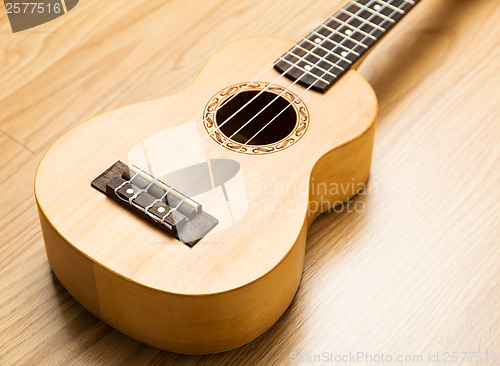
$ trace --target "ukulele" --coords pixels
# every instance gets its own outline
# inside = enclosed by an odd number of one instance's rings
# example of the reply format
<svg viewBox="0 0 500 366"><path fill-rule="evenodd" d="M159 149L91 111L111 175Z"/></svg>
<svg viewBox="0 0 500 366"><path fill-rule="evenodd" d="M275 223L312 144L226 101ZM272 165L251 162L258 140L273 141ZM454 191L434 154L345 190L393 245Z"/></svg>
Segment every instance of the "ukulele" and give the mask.
<svg viewBox="0 0 500 366"><path fill-rule="evenodd" d="M57 140L42 158L36 174L35 192L47 255L54 274L75 299L95 315L122 332L144 343L174 352L192 354L214 353L238 347L256 338L274 324L289 306L298 288L303 268L307 230L314 219L321 213L337 206L362 190L369 176L377 108L376 96L370 85L355 69L375 44L415 6L419 0L353 0L298 43L271 37L253 37L232 42L211 56L194 82L187 88L173 95L118 108L81 123Z"/></svg>

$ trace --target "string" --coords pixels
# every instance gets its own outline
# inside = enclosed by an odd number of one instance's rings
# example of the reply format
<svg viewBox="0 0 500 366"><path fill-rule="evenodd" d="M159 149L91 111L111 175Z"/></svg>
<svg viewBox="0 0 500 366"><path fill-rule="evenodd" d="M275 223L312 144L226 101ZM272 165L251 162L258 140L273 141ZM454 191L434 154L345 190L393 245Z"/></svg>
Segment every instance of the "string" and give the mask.
<svg viewBox="0 0 500 366"><path fill-rule="evenodd" d="M199 145L206 139L228 122L241 111L270 87L279 79L284 76L301 61L299 57L299 60L291 65L288 69L281 73L261 91L247 102L235 112L219 126L211 132L189 150L172 163L161 173L157 176L161 176L190 152ZM174 144L170 146L170 149L177 145L180 141L204 122L215 114L218 110L228 103L247 88L259 79L263 75L272 69L281 59L281 58L276 61L268 68L252 80L251 82L247 83L243 89L239 91L221 104L218 109L209 114L178 139ZM129 199L130 203L142 192L150 188L158 179L154 177L153 181L144 189L140 190ZM125 185L125 184L130 183L138 176L141 170L134 174L131 178L123 183L115 189L115 193ZM312 49L307 51L302 58L307 56L311 52L321 45L317 44ZM150 159L151 162L154 161L165 153L165 150L156 155L153 159Z"/></svg>
<svg viewBox="0 0 500 366"><path fill-rule="evenodd" d="M256 77L250 82L246 84L244 88L227 100L223 102L219 109L229 102L234 98L245 90L248 86L252 84L256 81L264 74L273 68L280 60L279 58L277 61L273 63L270 67ZM192 129L188 131L175 142L175 143L169 147L172 148L186 136L195 129L208 118L213 116L218 110L213 110L215 111L205 117L205 118L195 125ZM354 4L358 7L364 8L373 14L391 21L393 20L380 13L377 14L372 10L370 8L366 8L367 5L358 4L358 1L351 1L350 5ZM272 85L277 80L288 73L292 68L297 66L297 65L301 60L299 57L299 60L282 73L268 85L268 87ZM261 93L267 89L264 89L250 100L247 103L234 113L234 115L227 119L224 123L228 122L232 117L238 113L243 109L261 94ZM322 40L320 43L315 45L312 49L307 51L302 58L306 57L310 52L315 50L317 47L321 48ZM383 1L379 0L375 0L379 3L381 2L386 6L391 7L399 12L404 13L403 11L398 8L396 8L389 4L387 4ZM367 24L374 28L378 28L371 25L374 23L368 24L370 19L374 17L371 15L369 19L363 20L362 24ZM349 13L351 14L349 18L350 19L354 17L358 19L361 17L356 16L363 10L358 10L355 14ZM328 19L328 21L335 17L338 13L342 12L346 12L345 7L339 10L336 14ZM154 157L151 161L155 160L165 152L161 152ZM348 48L342 47L346 50L355 54L358 56L360 55ZM401 1L414 4L412 0L403 0ZM325 26L321 25L312 32L313 33L320 28ZM342 44L345 40L340 42L337 46L342 46ZM356 43L358 41L352 38L351 42L352 41ZM340 58L342 58L342 56L335 55ZM217 129L211 132L217 132ZM222 123L218 128L222 127ZM138 172L133 176L137 176ZM134 178L132 178L128 181L130 181ZM325 40L329 39L327 37ZM212 134L210 132L209 136ZM373 0L371 0L370 4ZM170 164L172 165L176 163Z"/></svg>
<svg viewBox="0 0 500 366"><path fill-rule="evenodd" d="M275 62L263 72L257 76L251 81L246 84L245 87L229 98L230 99L225 100L219 108L221 108L228 103L234 98L241 93L251 85L257 81L260 77L269 71L275 66L276 62ZM171 145L170 144L170 149L177 145L179 142L183 141L182 139L188 135L209 118L213 116L217 111L217 110L209 114L184 134L180 137ZM168 151L163 151L153 157L150 162L154 161ZM133 179L131 177L130 181ZM139 173L135 173L136 175Z"/></svg>
<svg viewBox="0 0 500 366"><path fill-rule="evenodd" d="M129 203L132 204L133 200L141 193L148 190L154 183L158 181L157 177L161 176L177 163L181 160L214 133L218 131L235 116L270 87L279 79L287 74L292 68L297 67L301 60L317 48L322 46L320 45L328 39L325 38L308 51L295 62L290 64L292 65L272 81L262 90L241 107L220 125L218 126L211 132L178 158L153 179L146 187L135 192L129 199ZM124 182L114 190L116 192L126 184L130 183L139 175L140 171L138 171L127 181ZM248 121L246 124L236 131L233 135L229 136L229 140L248 124ZM209 117L206 117L189 131L193 130ZM323 58L321 58L313 65L316 66L321 62ZM277 99L277 97L264 108L264 110ZM299 79L295 80L293 84L290 87L300 80L304 75L302 75ZM272 67L281 60L281 57L271 66ZM160 152L154 159L163 154ZM241 91L234 95L233 98L242 92ZM229 100L219 107L220 108L229 101ZM214 111L210 116L217 112L215 109ZM319 26L316 30L320 29L323 26ZM341 43L345 42L346 38L344 36L344 40ZM270 68L263 73L261 75L270 70ZM330 21L335 15L329 18ZM355 14L359 14L358 10ZM317 77L314 73L313 76ZM287 88L284 92L290 88ZM263 111L262 109L259 114ZM183 137L187 135L186 133ZM181 137L178 141L182 139Z"/></svg>
<svg viewBox="0 0 500 366"><path fill-rule="evenodd" d="M306 89L288 105L273 118L256 133L244 144L230 155L231 156L241 150L260 133L293 104L302 95L317 83L321 79L316 77L316 81L312 84ZM300 77L291 85L281 93L263 109L256 115L251 119L244 124L236 133L243 128L265 109L270 106L273 102L294 84L300 80ZM190 192L184 195L180 202L165 215L162 217L162 222L185 201L189 195ZM148 214L153 217L153 215L148 211L155 203L160 201L164 199L173 188L168 189L162 197L163 198L158 199L146 208ZM369 25L369 21L377 15L376 13L372 13L372 15L364 21L363 20L362 25ZM220 145L209 154L206 158L207 158L214 153L228 141L231 137L221 145ZM193 168L185 174L174 183L172 187L176 185L179 181L191 172ZM191 192L200 185L203 181L202 179L196 186L191 189ZM321 76L323 76L331 70L335 65L333 65L330 69L325 71ZM344 38L341 42L341 44L350 38ZM317 64L323 60L322 56L316 64ZM370 26L373 28L370 34L377 28ZM363 42L368 36L364 36L362 40ZM387 20L383 20L380 24L382 25ZM369 5L374 2L371 0ZM361 10L360 10L355 13L358 14ZM355 14L348 19L350 20ZM341 62L340 58L337 62ZM379 18L384 19L383 16ZM317 28L318 30L321 26ZM303 77L304 75L300 76Z"/></svg>
<svg viewBox="0 0 500 366"><path fill-rule="evenodd" d="M279 79L287 74L290 70L298 65L304 57L306 57L317 48L322 46L320 45L330 37L327 37L310 49L294 63L291 63L290 67L283 72L256 95L235 112L220 125L211 132L172 163L162 172L157 176L161 176L198 146L202 144L209 136L216 132L253 101L257 98L276 82ZM158 181L158 177L153 177L153 180L149 183L147 187L139 190L129 198L129 202L131 205L133 201L140 193L149 189L154 183ZM208 118L216 113L215 109L213 113L207 116L189 131L177 140L177 144L184 137L196 128ZM115 193L125 185L125 184L130 183L139 175L140 171L137 171L131 178L123 183L115 189ZM281 60L281 56L272 66L262 73L251 82L247 84L245 88L256 80L262 75L271 69L275 64ZM219 109L243 91L241 90L220 106ZM348 39L357 43L356 39L350 39L350 37L344 37L343 41L340 42L341 44ZM323 58L321 58L313 65L316 66L321 62ZM163 154L163 152L155 156L152 161L153 161ZM295 80L294 84L304 76L303 74L298 80ZM317 30L324 26L324 24L315 29ZM358 10L355 15L359 14L361 10ZM329 22L335 15L328 19ZM316 78L318 76L313 74ZM270 104L271 104L275 101L273 100Z"/></svg>
<svg viewBox="0 0 500 366"><path fill-rule="evenodd" d="M207 158L217 151L221 147L243 128L247 125L261 113L266 109L276 100L284 93L288 90L302 78L306 75L305 73L297 79L288 87L284 90L277 96L266 106L256 115L254 116L232 135L221 145L220 145L209 154ZM289 108L291 104L289 104L255 134L243 145L237 150L233 152L233 154L240 151L262 131L268 126L280 115L287 109ZM272 82L263 90L260 92L262 93L278 79L285 75L292 68L296 66L299 62L304 61L303 58L307 56L310 52L315 50L316 48L315 46L301 57L296 56L298 59L298 61L292 64L293 65ZM343 61L339 58L336 64L329 69L324 72L320 77L314 74L312 75L317 79L297 97L293 100L295 101L302 95L312 87L326 74L335 67L338 62ZM172 209L162 218L162 223L170 214L170 213L177 209L187 198L188 194L184 194L182 199L177 205L176 207ZM172 187L166 191L162 198L158 199L152 204L146 207L146 212L151 215L149 208L153 206L157 202L164 199L173 188ZM131 203L135 197L143 191L147 190L159 178L154 178L154 179L148 186L148 187L139 191L130 199ZM369 25L368 23L373 17L378 16L377 14L372 12L373 14L367 19L363 21L361 25ZM372 26L373 29L368 33L362 32L358 32L365 35L362 40L363 41L368 37L372 38L367 34L371 34L376 28ZM349 20L358 15L364 9L360 8L357 12L349 17ZM342 35L344 39L340 42L339 46L348 40L352 41L351 37L345 37ZM324 61L324 57L318 57L318 61L313 65L316 66L321 62ZM257 95L250 101L244 106L230 117L231 118L258 96ZM318 45L322 43L327 40L331 41L330 36L326 36ZM175 185L183 178L193 170L191 169L174 184ZM128 181L130 182L140 172L138 172ZM324 24L319 26L316 30L317 30L325 26ZM371 0L369 4L365 6L370 6L374 0ZM212 133L224 125L222 124L216 129ZM327 22L337 15L337 14L331 17ZM345 25L345 22L339 22L340 23ZM198 185L193 188L193 189L200 185L201 181ZM388 20L383 20L382 24ZM253 82L249 82L247 86L251 84ZM380 17L381 19L385 19L385 17ZM270 68L264 72L265 74ZM224 123L228 122L227 119ZM163 175L162 172L159 176ZM386 4L384 3L384 9ZM338 20L336 19L334 20L338 22ZM393 12L391 16L395 13ZM356 44L359 42L355 42ZM168 167L166 171L169 169ZM324 70L323 68L320 69Z"/></svg>
<svg viewBox="0 0 500 366"><path fill-rule="evenodd" d="M298 79L271 101L271 102L248 121L239 129L231 136L228 139L228 140L234 135L247 125L268 107L293 85L301 79L305 74L298 78ZM237 150L233 154L240 151L242 149L262 131L269 125L292 104L289 104L255 134L243 145ZM185 200L190 193L183 195L182 200L178 203L176 207L171 209L167 214L162 217L162 222L169 216L171 212L175 211ZM173 188L169 188L162 197L163 198L158 199L146 208L147 211L151 207L157 202L164 199ZM319 81L321 77L320 78L316 78L316 80L296 98L294 100L292 103L312 87ZM172 185L173 186L177 185L178 182L192 171L195 168L192 168ZM210 156L227 142L227 141L220 145L205 157L207 158ZM365 21L361 24L367 24L366 22L372 19L376 15L372 15ZM329 70L325 71L321 76L323 76L333 68L333 65ZM322 58L321 57L315 65L321 62ZM201 182L191 190L199 186L203 181L199 181ZM349 37L344 39L341 43L345 42ZM368 37L366 36L361 40L363 41ZM369 32L372 33L376 28ZM370 5L371 3L374 1L370 1ZM358 11L356 14L360 13ZM351 16L349 20L353 17ZM337 63L341 61L340 59Z"/></svg>
<svg viewBox="0 0 500 366"><path fill-rule="evenodd" d="M297 100L305 93L317 83L321 79L317 79L304 90L289 104L283 109L265 125L250 138L247 141L247 142L238 149L232 152L229 156L230 157L232 156L248 145L248 143L252 140L291 106ZM171 208L167 214L162 218L162 222L174 211L176 211L181 204L190 195L188 194L192 192L204 181L202 180L186 194L183 195L183 199L173 208ZM207 158L213 153L217 150L225 144L220 145L209 154L206 158ZM155 203L161 200L167 196L168 190L162 198L155 201ZM377 14L372 14L366 21L370 20ZM376 0L372 0L365 6L369 6ZM390 16L394 16L396 11L393 11ZM364 41L367 37L365 35L361 41ZM380 24L384 23L388 20L384 20ZM274 102L270 102L266 107L273 103ZM376 28L369 32L371 34ZM327 73L325 72L320 76L323 76ZM185 175L178 180L179 182ZM332 66L328 71L329 71L334 67ZM365 21L363 24L367 24ZM341 43L345 41L345 38ZM383 10L383 8L378 10Z"/></svg>

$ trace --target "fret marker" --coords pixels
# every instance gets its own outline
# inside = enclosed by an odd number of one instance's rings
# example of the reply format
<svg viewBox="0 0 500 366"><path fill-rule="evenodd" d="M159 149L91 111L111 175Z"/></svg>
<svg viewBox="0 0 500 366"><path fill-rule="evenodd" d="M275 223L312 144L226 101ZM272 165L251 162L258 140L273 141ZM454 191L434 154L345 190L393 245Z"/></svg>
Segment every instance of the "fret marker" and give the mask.
<svg viewBox="0 0 500 366"><path fill-rule="evenodd" d="M381 7L381 5L380 4L376 4L375 6L374 4L374 9L378 11Z"/></svg>
<svg viewBox="0 0 500 366"><path fill-rule="evenodd" d="M312 69L312 66L310 65L306 65L304 66L305 70L307 70L308 71Z"/></svg>
<svg viewBox="0 0 500 366"><path fill-rule="evenodd" d="M131 195L135 192L134 189L130 188L126 190L126 193L130 195Z"/></svg>
<svg viewBox="0 0 500 366"><path fill-rule="evenodd" d="M346 31L345 29L345 34L348 35L350 35L352 32L352 30L348 29Z"/></svg>
<svg viewBox="0 0 500 366"><path fill-rule="evenodd" d="M346 57L348 54L348 52L346 51L342 51L341 54L342 57Z"/></svg>
<svg viewBox="0 0 500 366"><path fill-rule="evenodd" d="M167 210L163 207L158 207L157 211L160 213L163 213Z"/></svg>
<svg viewBox="0 0 500 366"><path fill-rule="evenodd" d="M321 39L319 38L317 38L313 41L316 43L320 43L321 41Z"/></svg>

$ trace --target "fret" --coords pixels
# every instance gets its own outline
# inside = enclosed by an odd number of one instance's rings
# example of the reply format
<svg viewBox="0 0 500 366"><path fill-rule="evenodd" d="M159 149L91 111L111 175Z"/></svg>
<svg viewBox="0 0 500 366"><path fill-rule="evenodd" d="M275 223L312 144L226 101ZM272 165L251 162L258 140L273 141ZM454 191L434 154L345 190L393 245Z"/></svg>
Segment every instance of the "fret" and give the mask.
<svg viewBox="0 0 500 366"><path fill-rule="evenodd" d="M354 39L362 43L367 46L369 46L371 41L376 41L376 38L373 33L374 31L379 32L380 31L364 22L359 20L355 18L350 17L343 13L340 13L333 17L323 24L325 25L340 32L340 33L345 34Z"/></svg>
<svg viewBox="0 0 500 366"><path fill-rule="evenodd" d="M357 57L353 54L350 54L346 51L342 51L345 55L339 55L318 44L314 44L309 40L304 40L297 45L294 49L295 53L304 54L303 57L313 62L317 63L322 67L334 73L337 77L352 66L352 61ZM317 56L321 59L318 61Z"/></svg>
<svg viewBox="0 0 500 366"><path fill-rule="evenodd" d="M404 11L407 12L411 10L415 5L415 1L413 0L410 2L407 0L401 0L402 4L398 6ZM396 6L398 4L392 4ZM421 0L417 0L417 2L419 1ZM413 1L413 5L412 3Z"/></svg>
<svg viewBox="0 0 500 366"><path fill-rule="evenodd" d="M319 27L324 28L333 33L335 33L362 47L366 49L368 49L368 46L353 38L348 36L346 37L345 38L345 34L324 24Z"/></svg>
<svg viewBox="0 0 500 366"><path fill-rule="evenodd" d="M302 57L311 62L319 62L328 64L329 66L324 65L320 66L330 71L330 66L342 71L349 67L352 63L352 61L345 57L351 53L347 51L341 51L341 52L322 41L319 37L315 37L315 42L307 38L304 39L300 42L291 50L294 54ZM351 57L355 58L356 57L353 53ZM333 52L334 49L337 53Z"/></svg>
<svg viewBox="0 0 500 366"><path fill-rule="evenodd" d="M294 49L296 48L301 51L306 53L307 55L304 57L309 57L307 56L314 57L317 61L314 62L315 65L318 61L320 61L319 65L321 65L321 63L325 63L329 65L330 66L329 70L340 67L338 65L324 57L321 57L315 53L309 53L308 54L309 50L297 45ZM334 74L333 74L336 78L338 76ZM344 69L340 70L344 72ZM328 74L332 75L331 73Z"/></svg>
<svg viewBox="0 0 500 366"><path fill-rule="evenodd" d="M414 5L405 0L391 0L390 2L392 6L393 6L399 9L405 13L406 13L411 10L414 6ZM398 16L399 19L404 15L402 14Z"/></svg>
<svg viewBox="0 0 500 366"><path fill-rule="evenodd" d="M375 29L378 29L384 32L385 32L385 29L376 24L369 21L355 14L354 14L347 10L343 9L340 10L340 11L345 13L351 17L352 17L359 20L364 23L365 23Z"/></svg>
<svg viewBox="0 0 500 366"><path fill-rule="evenodd" d="M322 55L318 52L310 52L310 49L305 48L297 44L291 51L297 49L299 53L303 53L302 57L312 57L316 60L313 60L315 65L320 60L320 66L322 62L327 64L333 68L335 68L341 71L345 71L345 68L341 67L338 62L334 62L326 57L324 57L330 55L338 58L339 59L341 58L336 56L325 48L321 49L326 53ZM346 62L350 63L349 62L346 58ZM327 70L330 71L331 67Z"/></svg>
<svg viewBox="0 0 500 366"><path fill-rule="evenodd" d="M283 57L280 57L280 61L281 60L285 62L294 68L299 70L323 82L328 84L329 82L330 81L326 80L319 76L306 69L299 66L295 63L293 63Z"/></svg>
<svg viewBox="0 0 500 366"><path fill-rule="evenodd" d="M376 28L372 25L365 21L366 27L362 22L357 19L351 21L352 25L358 26L365 30L369 31L373 35L378 38L381 35L385 33L395 24L388 21L381 16L358 8L357 7L353 7L360 17L367 19L371 23L377 24L381 28Z"/></svg>
<svg viewBox="0 0 500 366"><path fill-rule="evenodd" d="M355 64L421 0L355 0L348 4L298 43L295 47L288 51L276 62L274 67L290 79L303 86L319 92L324 92Z"/></svg>
<svg viewBox="0 0 500 366"><path fill-rule="evenodd" d="M345 51L354 53L356 56L360 56L360 54L350 48L347 47L329 38L322 34L318 33L315 31L314 31L311 33L321 38L326 41L335 45L345 50Z"/></svg>
<svg viewBox="0 0 500 366"><path fill-rule="evenodd" d="M329 50L320 45L317 45L317 47L329 54L339 59L341 59L350 64L352 64L352 62L348 59L341 55L339 55L335 53L331 50ZM304 51L308 52L310 50L308 50L304 48L299 45L294 46ZM308 39L304 39L304 40L312 45L316 45ZM333 66L337 66L336 65L330 62L325 58L323 57L324 60L329 63ZM316 54L312 53L310 54L314 55ZM348 51L343 51L346 52Z"/></svg>
<svg viewBox="0 0 500 366"><path fill-rule="evenodd" d="M391 23L395 23L395 20L391 19L391 18L384 15L356 1L352 3L359 8L382 19Z"/></svg>
<svg viewBox="0 0 500 366"><path fill-rule="evenodd" d="M323 68L319 65L315 63L309 61L301 56L300 56L296 54L291 51L287 51L286 54L290 55L302 62L308 64L303 68L309 71L314 67L324 74L331 76L335 78L336 76L337 75L333 74L328 70ZM338 68L342 71L344 71L344 69L336 65L332 65ZM317 56L322 62L324 58Z"/></svg>
<svg viewBox="0 0 500 366"><path fill-rule="evenodd" d="M348 68L351 66L349 60L345 59L345 61L331 53L329 53L327 48L320 49L318 44L313 42L307 43L303 40L300 44L296 45L293 49L285 54L285 58L289 61L295 63L325 80L332 82ZM288 56L297 57L292 59ZM299 56L302 60L298 60Z"/></svg>
<svg viewBox="0 0 500 366"><path fill-rule="evenodd" d="M378 39L369 33L364 31L358 27L356 27L351 24L345 22L337 18L333 18L332 20L342 25L347 28L349 29L345 31L348 32L347 35L351 35L353 31L354 32L357 32L373 40L377 40Z"/></svg>
<svg viewBox="0 0 500 366"><path fill-rule="evenodd" d="M381 6L377 8L377 12L378 12L383 15L391 18L395 20L396 21L401 17L402 17L406 14L403 12L404 13L399 13L387 6L379 5Z"/></svg>
<svg viewBox="0 0 500 366"><path fill-rule="evenodd" d="M401 14L402 14L406 13L402 10L398 8L397 8L390 4L386 1L378 0L374 0L382 6L387 7L392 10L397 12Z"/></svg>
<svg viewBox="0 0 500 366"><path fill-rule="evenodd" d="M343 51L352 50L356 51L359 55L363 54L367 49L356 43L356 39L353 40L351 37L346 37L343 33L339 32L332 32L325 28L322 27L317 30L317 33L323 36L327 40L321 44L328 48L341 48L340 46L334 47L330 44L334 42L346 47L341 49L345 50ZM326 44L324 43L329 42Z"/></svg>
<svg viewBox="0 0 500 366"><path fill-rule="evenodd" d="M384 19L377 17L370 13L362 11L352 3L351 3L333 17L331 21L327 21L327 24L331 27L337 29L342 29L342 26L346 26L341 22L348 23L359 31L352 36L350 36L367 45L370 46L382 36L391 25L390 23L386 23ZM349 13L357 16L350 16Z"/></svg>

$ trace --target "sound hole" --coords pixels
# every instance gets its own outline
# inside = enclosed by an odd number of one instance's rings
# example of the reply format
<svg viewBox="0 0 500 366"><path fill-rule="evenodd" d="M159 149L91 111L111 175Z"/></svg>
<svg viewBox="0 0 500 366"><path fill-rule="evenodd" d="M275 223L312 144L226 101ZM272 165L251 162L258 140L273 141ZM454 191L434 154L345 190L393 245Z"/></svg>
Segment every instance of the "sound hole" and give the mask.
<svg viewBox="0 0 500 366"><path fill-rule="evenodd" d="M297 118L296 112L287 100L272 93L268 92L262 92L258 97L259 91L247 91L240 93L222 105L216 113L216 120L221 132L226 136L239 143L253 145L267 145L277 142L286 137L292 132L295 127Z"/></svg>

